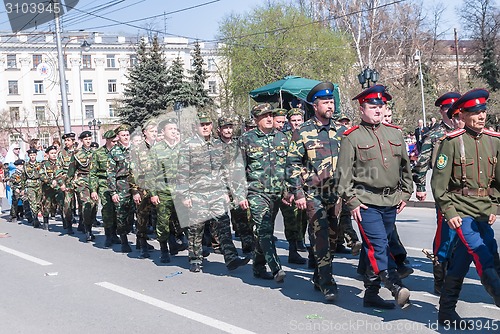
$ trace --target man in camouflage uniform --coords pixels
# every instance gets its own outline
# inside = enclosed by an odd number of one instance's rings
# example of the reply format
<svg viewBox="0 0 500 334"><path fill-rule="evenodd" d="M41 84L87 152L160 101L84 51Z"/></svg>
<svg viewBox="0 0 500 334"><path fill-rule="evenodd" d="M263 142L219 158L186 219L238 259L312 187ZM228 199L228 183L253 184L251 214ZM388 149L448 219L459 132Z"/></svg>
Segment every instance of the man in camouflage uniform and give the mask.
<svg viewBox="0 0 500 334"><path fill-rule="evenodd" d="M75 137L77 136L73 133L67 133L62 136L64 143L64 148L61 149L57 158L57 164L56 179L60 188L64 184L66 179L70 161L74 151ZM63 228L66 229L68 234L74 234L72 226L74 218L73 214L74 204L74 192L72 188L67 185L63 191L61 188L59 205L62 209Z"/></svg>
<svg viewBox="0 0 500 334"><path fill-rule="evenodd" d="M146 175L151 168L150 155L150 151L154 144L156 139L157 129L157 124L153 122L149 121L145 123L143 131L144 139L140 141L137 145L133 145L130 151L131 165L141 198L140 204L136 205L137 222L136 229L136 235L137 239L136 248L141 250L140 258L149 258L150 256L149 251L155 248L147 243L147 233L152 211L155 208L151 202L151 195L150 191L146 186Z"/></svg>
<svg viewBox="0 0 500 334"><path fill-rule="evenodd" d="M40 223L38 219L38 214L40 213L42 196L41 181L42 167L41 163L36 161L37 155L37 149L30 149L27 151L29 159L28 161L24 166L21 184L21 188L25 190L25 200L23 200L23 204L29 224L32 224L34 228L40 228Z"/></svg>
<svg viewBox="0 0 500 334"><path fill-rule="evenodd" d="M255 129L257 126L253 117L250 118L245 120L245 132Z"/></svg>
<svg viewBox="0 0 500 334"><path fill-rule="evenodd" d="M41 178L42 182L42 200L43 228L48 230L49 220L50 215L54 215L57 207L57 197L59 190L55 176L57 169L57 148L54 146L49 146L45 151L48 157L47 159L42 162L42 166L43 170Z"/></svg>
<svg viewBox="0 0 500 334"><path fill-rule="evenodd" d="M230 186L227 164L222 145L216 143L212 137L212 123L208 114L199 112L198 117L199 122L196 127L197 132L194 136L183 143L179 151L179 159L177 183L177 192L183 205L189 210L189 249L190 272L200 272L203 258L202 253L202 238L204 226L207 221L211 221L212 231L220 243L226 266L230 271L249 262L250 258L243 258L239 256L233 243L230 228L230 220L227 212L229 201L228 187Z"/></svg>
<svg viewBox="0 0 500 334"><path fill-rule="evenodd" d="M392 303L386 302L378 295L381 281L390 290L398 305L402 307L409 305L410 291L404 287L396 270L396 264L390 254L388 240L393 232L396 216L405 206L413 191L413 186L410 163L401 130L397 127L382 122L387 102L392 99L383 85L376 85L365 90L352 99L360 102L361 123L345 132L341 142L336 175L338 180L337 191L346 202L354 219L358 224L363 239L364 259L370 265L365 271L364 279L365 291L363 306L390 309L396 306Z"/></svg>
<svg viewBox="0 0 500 334"><path fill-rule="evenodd" d="M273 128L273 121L272 106L266 103L252 107L252 114L258 127L245 133L240 137L239 144L241 150L243 167L246 174L246 184L239 188L237 196L240 207L245 210L250 208L252 223L255 229L257 239L253 264L253 273L255 277L265 279L273 279L280 284L284 281L286 274L283 270L277 252L274 238L274 231L275 219L279 209L284 189L284 172L289 144L285 134ZM266 262L270 267L272 274L266 271ZM241 182L245 181L245 177L241 177Z"/></svg>
<svg viewBox="0 0 500 334"><path fill-rule="evenodd" d="M255 245L255 239L251 223L249 219L249 214L248 210L243 210L238 204L235 199L231 195L231 209L230 211L233 228L239 236L241 240L243 253L247 254L253 252ZM233 120L226 117L222 117L218 119L218 128L219 138L215 142L223 146L226 162L227 160L231 166L235 164L235 160L239 154L238 140L233 137Z"/></svg>
<svg viewBox="0 0 500 334"><path fill-rule="evenodd" d="M95 237L92 232L93 218L97 209L96 202L92 199L89 184L89 177L93 152L90 146L92 139L92 133L89 131L84 131L78 136L82 143L80 149L76 150L72 156L69 166L67 176L65 183L61 186L61 190L64 191L66 187L71 186L74 190L77 197L78 204L81 209L82 221L86 233L85 242L92 241L96 238Z"/></svg>
<svg viewBox="0 0 500 334"><path fill-rule="evenodd" d="M296 247L300 244L303 245L303 239L301 222L298 219L295 207L281 202L280 205L280 209L283 217L285 237L289 245L289 250L288 263L302 264L306 264L306 259L302 258L298 252ZM273 126L276 130L281 131L285 134L289 142L290 142L292 135L292 131L290 128L283 132L286 121L287 110L280 108L273 109Z"/></svg>
<svg viewBox="0 0 500 334"><path fill-rule="evenodd" d="M500 133L486 130L488 90L474 89L461 96L450 108L450 114L459 109L461 118L465 123L465 127L448 133L441 143L436 160L434 162L431 184L434 197L450 228L455 230L459 239L451 257L440 296L438 318L439 323L455 329L474 329L470 322L462 319L456 312L456 306L464 279L470 268L470 264L474 262L476 270L485 289L492 296L496 306L500 308L500 260L497 244L492 227L496 220L497 207L500 191L500 165L497 161L500 157Z"/></svg>
<svg viewBox="0 0 500 334"><path fill-rule="evenodd" d="M159 241L161 253L160 258L161 263L170 263L169 246L168 248L171 232L175 239L175 231L170 231L170 225L172 216L175 212L174 202L175 188L177 173L179 146L176 138L178 127L176 118L167 118L159 123L158 128L159 132L163 133L163 140L155 144L151 149L150 153L151 157L150 159L151 167L148 171L146 179L146 186L151 193L151 203L156 206L157 214L157 222L156 226L157 240ZM171 247L177 247L177 245L171 243Z"/></svg>
<svg viewBox="0 0 500 334"><path fill-rule="evenodd" d="M24 189L22 186L22 177L24 166L25 160L19 159L13 162L16 168L12 174L8 179L8 184L11 188L12 194L12 203L11 207L10 216L8 219L9 222L16 222L18 218L19 212L19 206L17 205L18 201L24 197Z"/></svg>
<svg viewBox="0 0 500 334"><path fill-rule="evenodd" d="M130 150L130 134L128 125L123 124L115 129L119 142L110 150L110 156L108 168L108 187L110 191L111 198L115 206L117 222L117 232L120 236L121 244L121 252L127 253L132 251L128 243L127 234L131 231L133 222L132 199L137 206L141 202L141 197L138 190L131 167Z"/></svg>
<svg viewBox="0 0 500 334"><path fill-rule="evenodd" d="M332 118L335 112L335 101L333 95L334 85L328 82L322 82L312 88L306 99L314 107L315 116L304 123L293 133L287 160L286 179L290 194L286 201L291 203L292 199L299 210L306 210L309 223L309 232L312 250L316 263L313 279L314 287L322 292L327 301L336 300L338 293L337 285L332 275L332 263L338 230L338 219L335 211L336 203L339 202L334 190L334 174L336 167L339 146L335 125Z"/></svg>
<svg viewBox="0 0 500 334"><path fill-rule="evenodd" d="M417 161L412 170L413 176L413 180L416 185L416 196L419 201L424 201L426 197L426 173L433 167L439 146L446 133L451 132L454 128L452 121L448 116L447 113L452 104L460 98L461 94L454 92L448 92L439 97L435 102L435 106L439 107L439 110L442 116L442 121L428 132L422 144L422 148ZM434 292L439 295L443 284L446 271L447 262L451 255L451 251L456 240L456 235L455 230L449 228L436 202L437 227L433 245L433 264L434 286Z"/></svg>
<svg viewBox="0 0 500 334"><path fill-rule="evenodd" d="M118 140L116 137L116 133L112 130L107 130L103 136L106 141L106 144L94 151L92 157L89 178L89 185L92 199L96 204L100 198L101 205L101 213L105 234L105 247L110 247L114 244L120 244L121 242L116 233L116 228L117 228L115 207L111 199L111 195L107 183L107 175L111 150Z"/></svg>

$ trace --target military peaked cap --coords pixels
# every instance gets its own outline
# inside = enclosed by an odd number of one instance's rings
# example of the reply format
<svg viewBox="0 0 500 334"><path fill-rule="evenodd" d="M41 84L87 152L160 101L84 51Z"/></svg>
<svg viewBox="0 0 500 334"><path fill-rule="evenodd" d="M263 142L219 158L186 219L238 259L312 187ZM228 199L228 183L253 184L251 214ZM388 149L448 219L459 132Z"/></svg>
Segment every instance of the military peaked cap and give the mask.
<svg viewBox="0 0 500 334"><path fill-rule="evenodd" d="M392 96L386 92L386 87L382 85L375 85L368 88L353 98L352 100L358 100L360 104L367 103L375 105L384 105L388 101L392 100Z"/></svg>
<svg viewBox="0 0 500 334"><path fill-rule="evenodd" d="M24 165L25 161L21 159L17 159L19 160L14 161L14 165Z"/></svg>
<svg viewBox="0 0 500 334"><path fill-rule="evenodd" d="M127 124L122 124L120 125L114 130L116 134L119 134L119 132L124 131L130 131L130 126Z"/></svg>
<svg viewBox="0 0 500 334"><path fill-rule="evenodd" d="M112 139L116 137L116 133L113 130L109 130L107 131L103 134L103 138L106 139Z"/></svg>
<svg viewBox="0 0 500 334"><path fill-rule="evenodd" d="M435 102L435 106L438 107L448 107L448 108L456 101L461 97L461 94L456 92L448 92L439 97Z"/></svg>
<svg viewBox="0 0 500 334"><path fill-rule="evenodd" d="M456 111L467 112L474 112L486 109L486 102L489 97L489 92L484 89L473 89L463 95L456 101L452 105L447 112L448 117L451 118Z"/></svg>
<svg viewBox="0 0 500 334"><path fill-rule="evenodd" d="M268 103L265 103L254 106L253 109L252 107L251 113L254 118L268 113L271 113L273 110L274 109L272 105Z"/></svg>
<svg viewBox="0 0 500 334"><path fill-rule="evenodd" d="M31 149L27 150L27 153L30 154L37 154L37 150L33 148L29 148Z"/></svg>
<svg viewBox="0 0 500 334"><path fill-rule="evenodd" d="M82 131L84 132L80 133L79 138L80 139L89 138L87 137L92 137L92 133L89 131Z"/></svg>
<svg viewBox="0 0 500 334"><path fill-rule="evenodd" d="M282 108L275 108L277 109L273 109L273 117L280 116L286 116L287 114L287 110Z"/></svg>
<svg viewBox="0 0 500 334"><path fill-rule="evenodd" d="M198 112L197 115L198 119L200 123L207 123L212 122L212 121L209 114L206 112Z"/></svg>
<svg viewBox="0 0 500 334"><path fill-rule="evenodd" d="M218 127L220 128L227 125L233 125L234 123L232 119L227 117L220 117L218 120Z"/></svg>
<svg viewBox="0 0 500 334"><path fill-rule="evenodd" d="M53 145L50 146L45 149L45 153L49 154L48 153L52 150L56 150L57 152L57 147Z"/></svg>
<svg viewBox="0 0 500 334"><path fill-rule="evenodd" d="M298 108L291 108L287 113L287 117L289 120L292 116L297 115L299 115L303 117L304 113L304 111L302 109Z"/></svg>
<svg viewBox="0 0 500 334"><path fill-rule="evenodd" d="M317 99L333 99L334 86L333 83L329 82L321 82L312 88L308 94L306 99L308 103L312 103Z"/></svg>
<svg viewBox="0 0 500 334"><path fill-rule="evenodd" d="M71 132L72 133L69 133L63 134L61 138L63 139L63 140L68 138L73 139L77 138L76 137L76 134Z"/></svg>

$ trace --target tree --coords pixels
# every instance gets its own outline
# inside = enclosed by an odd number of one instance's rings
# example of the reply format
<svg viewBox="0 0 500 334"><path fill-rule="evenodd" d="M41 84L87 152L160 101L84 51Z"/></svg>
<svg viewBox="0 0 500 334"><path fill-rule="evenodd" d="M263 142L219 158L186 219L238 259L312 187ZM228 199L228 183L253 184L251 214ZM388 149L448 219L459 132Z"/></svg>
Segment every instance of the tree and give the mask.
<svg viewBox="0 0 500 334"><path fill-rule="evenodd" d="M288 75L296 75L319 80L326 80L338 83L342 78L344 74L350 72L354 59L351 49L344 34L335 32L322 24L314 21L300 9L290 4L277 3L260 6L244 16L233 14L225 19L219 29L219 37L224 44L221 50L222 61L230 67L226 82L233 94L233 109L242 111L248 109L248 93L258 87L283 78Z"/></svg>
<svg viewBox="0 0 500 334"><path fill-rule="evenodd" d="M200 46L198 42L195 42L192 57L193 62L192 63L194 69L189 71L191 75L192 95L192 104L198 108L206 108L212 106L214 103L211 97L209 97L208 92L205 88L205 82L207 77L206 72L203 66L204 62L203 58L201 54Z"/></svg>
<svg viewBox="0 0 500 334"><path fill-rule="evenodd" d="M500 27L500 10L494 4L495 1L487 0L464 0L462 6L461 17L467 30L465 32L467 37L476 42L477 56L476 61L480 69L476 75L481 78L495 91L500 88L500 59L498 55L500 51L499 39Z"/></svg>
<svg viewBox="0 0 500 334"><path fill-rule="evenodd" d="M179 106L186 107L194 104L192 87L189 82L186 81L186 77L184 73L184 68L182 59L178 56L172 63L168 70L166 81L167 85L167 90L166 95L167 101L167 105L175 108Z"/></svg>
<svg viewBox="0 0 500 334"><path fill-rule="evenodd" d="M150 118L158 116L163 113L167 106L167 70L161 47L157 35L153 38L150 48L142 38L137 50L138 63L132 68L127 76L129 80L125 87L123 105L118 111L122 121L131 125L132 129L138 127Z"/></svg>

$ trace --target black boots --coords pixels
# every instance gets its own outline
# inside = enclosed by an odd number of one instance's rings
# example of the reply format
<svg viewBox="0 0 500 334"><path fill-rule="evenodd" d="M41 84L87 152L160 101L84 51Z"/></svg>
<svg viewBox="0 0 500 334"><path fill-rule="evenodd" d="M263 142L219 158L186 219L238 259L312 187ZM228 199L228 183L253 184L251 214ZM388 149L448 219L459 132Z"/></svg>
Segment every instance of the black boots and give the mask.
<svg viewBox="0 0 500 334"><path fill-rule="evenodd" d="M447 262L442 262L433 265L434 285L434 292L436 295L440 295L443 287L444 281L446 274L446 270Z"/></svg>
<svg viewBox="0 0 500 334"><path fill-rule="evenodd" d="M300 241L296 241L297 248L297 252L298 251L304 252L307 251L307 248L303 240L298 240Z"/></svg>
<svg viewBox="0 0 500 334"><path fill-rule="evenodd" d="M313 247L311 246L308 251L308 269L315 269L316 267L316 262L313 251Z"/></svg>
<svg viewBox="0 0 500 334"><path fill-rule="evenodd" d="M111 235L111 228L104 228L105 234L105 240L104 247L107 248L111 247L113 243Z"/></svg>
<svg viewBox="0 0 500 334"><path fill-rule="evenodd" d="M495 305L500 308L500 278L495 268L488 268L483 271L481 278L481 282L484 287L489 294L493 297Z"/></svg>
<svg viewBox="0 0 500 334"><path fill-rule="evenodd" d="M307 262L305 258L304 258L298 253L297 249L297 245L296 241L290 241L289 244L289 250L288 263L300 264L304 264Z"/></svg>
<svg viewBox="0 0 500 334"><path fill-rule="evenodd" d="M43 229L45 230L49 230L49 217L43 217Z"/></svg>
<svg viewBox="0 0 500 334"><path fill-rule="evenodd" d="M246 265L250 260L250 257L241 257L239 256L237 257L226 264L227 269L230 270L234 270L239 267L242 266Z"/></svg>
<svg viewBox="0 0 500 334"><path fill-rule="evenodd" d="M141 237L143 238L139 238L140 247L141 251L140 257L143 258L148 258L150 257L148 244L147 241L146 237Z"/></svg>
<svg viewBox="0 0 500 334"><path fill-rule="evenodd" d="M121 252L124 253L128 253L132 251L132 250L128 242L127 234L122 234L120 235L121 245Z"/></svg>
<svg viewBox="0 0 500 334"><path fill-rule="evenodd" d="M94 241L95 239L95 237L93 233L92 232L92 225L87 225L89 226L85 226L85 242Z"/></svg>
<svg viewBox="0 0 500 334"><path fill-rule="evenodd" d="M168 241L160 241L160 252L161 250L160 261L162 263L168 263L171 261L169 253Z"/></svg>
<svg viewBox="0 0 500 334"><path fill-rule="evenodd" d="M368 269L365 274L363 278L365 288L365 292L363 300L363 307L371 307L383 309L394 309L395 307L394 303L386 301L379 296L379 292L381 285L381 280L379 276L374 274L372 269Z"/></svg>
<svg viewBox="0 0 500 334"><path fill-rule="evenodd" d="M111 239L113 244L121 244L121 241L117 234L116 230L116 226L115 226L110 229L111 233Z"/></svg>
<svg viewBox="0 0 500 334"><path fill-rule="evenodd" d="M456 306L462 286L464 278L462 277L455 277L447 275L444 280L441 292L441 296L439 301L438 322L443 325L447 326L452 325L464 329L468 328L467 322L460 317L455 310Z"/></svg>
<svg viewBox="0 0 500 334"><path fill-rule="evenodd" d="M385 287L391 291L392 295L395 299L396 303L401 307L404 307L410 303L409 299L410 297L410 291L405 287L402 284L398 274L393 268L389 270L384 270L379 273L379 276L383 283Z"/></svg>

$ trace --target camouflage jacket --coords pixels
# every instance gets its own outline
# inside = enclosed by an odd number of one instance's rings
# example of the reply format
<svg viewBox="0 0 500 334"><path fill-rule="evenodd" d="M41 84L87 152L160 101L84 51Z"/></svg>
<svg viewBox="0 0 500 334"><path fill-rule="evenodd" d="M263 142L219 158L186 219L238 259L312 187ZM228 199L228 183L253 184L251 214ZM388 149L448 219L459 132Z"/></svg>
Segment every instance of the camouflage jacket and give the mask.
<svg viewBox="0 0 500 334"><path fill-rule="evenodd" d="M138 193L138 186L136 185L134 175L132 169L130 155L130 147L124 147L119 141L110 151L110 156L108 170L108 185L111 195L112 196L116 194L124 192L128 192L133 195ZM127 189L117 189L117 180L127 180Z"/></svg>
<svg viewBox="0 0 500 334"><path fill-rule="evenodd" d="M23 174L23 170L20 170L16 168L8 179L8 183L11 188L13 193L14 193L16 189L19 189L20 191L24 190L23 184L22 182Z"/></svg>
<svg viewBox="0 0 500 334"><path fill-rule="evenodd" d="M60 151L57 157L56 163L57 165L56 178L59 184L59 185L63 185L65 183L69 166L71 159L72 155L74 154L74 150L72 149L70 150L65 147L60 150Z"/></svg>
<svg viewBox="0 0 500 334"><path fill-rule="evenodd" d="M498 196L500 189L500 165L498 161L500 157L500 133L483 129L482 133L478 133L466 127L448 133L439 148L438 155L434 165L431 183L434 198L447 220L458 216L462 217L469 216L480 221L488 221L490 214L496 214L497 208L491 201L498 202ZM461 159L461 149L464 153L465 162L462 170ZM481 190L482 194L478 195Z"/></svg>
<svg viewBox="0 0 500 334"><path fill-rule="evenodd" d="M150 191L152 196L157 196L159 192L168 192L173 193L175 189L179 155L179 144L175 144L174 146L170 146L165 140L157 143L151 148L150 155L150 160L151 168L148 170L146 178L146 186Z"/></svg>
<svg viewBox="0 0 500 334"><path fill-rule="evenodd" d="M146 175L151 168L151 163L150 152L151 146L147 142L143 140L139 145L131 147L130 151L131 167L134 173L136 183L139 188L143 190L147 190L149 195L149 190L146 185Z"/></svg>
<svg viewBox="0 0 500 334"><path fill-rule="evenodd" d="M249 192L260 192L275 194L282 194L284 190L285 167L287 154L289 147L288 139L284 133L273 129L268 135L257 128L244 133L239 140L239 144L241 151L243 167L246 173L246 181ZM238 194L239 200L241 200L241 194Z"/></svg>
<svg viewBox="0 0 500 334"><path fill-rule="evenodd" d="M110 156L110 150L108 150L106 146L102 146L93 152L93 155L91 160L91 164L89 178L89 187L91 192L97 192L99 185L99 180L106 180L108 176L108 171Z"/></svg>
<svg viewBox="0 0 500 334"><path fill-rule="evenodd" d="M439 145L445 134L453 130L452 128L443 122L441 122L438 126L431 129L426 135L422 144L420 153L417 161L412 170L413 176L413 180L415 183L417 192L426 192L426 174L428 170L432 169Z"/></svg>
<svg viewBox="0 0 500 334"><path fill-rule="evenodd" d="M190 199L198 193L203 194L211 193L218 194L227 193L228 185L228 175L227 162L224 155L224 150L221 144L216 142L212 137L207 142L200 135L196 134L181 144L179 151L178 172L176 186L176 192L180 197L181 200Z"/></svg>
<svg viewBox="0 0 500 334"><path fill-rule="evenodd" d="M43 171L41 162L37 162L33 163L29 162L25 162L21 180L21 189L30 188L35 188L41 186L41 175Z"/></svg>
<svg viewBox="0 0 500 334"><path fill-rule="evenodd" d="M79 150L75 151L71 158L67 174L67 183L71 183L74 180L79 179L87 183L88 183L91 164L93 152L94 151L90 148L81 147Z"/></svg>
<svg viewBox="0 0 500 334"><path fill-rule="evenodd" d="M410 163L402 133L399 128L393 125L383 123L377 124L370 124L362 121L360 125L351 128L345 132L341 142L336 172L337 186L337 191L351 211L362 204L388 207L398 205L401 200L408 201L413 191L413 186Z"/></svg>
<svg viewBox="0 0 500 334"><path fill-rule="evenodd" d="M300 199L305 197L305 193L310 193L328 195L334 193L334 174L337 162L339 147L339 142L335 127L331 121L329 125L323 125L313 117L301 125L293 134L287 159L286 174L286 180L289 191L293 193L296 199Z"/></svg>
<svg viewBox="0 0 500 334"><path fill-rule="evenodd" d="M52 187L52 181L55 180L55 176L57 171L57 161L45 160L41 162L42 166L41 180L42 180L43 185L48 187Z"/></svg>

